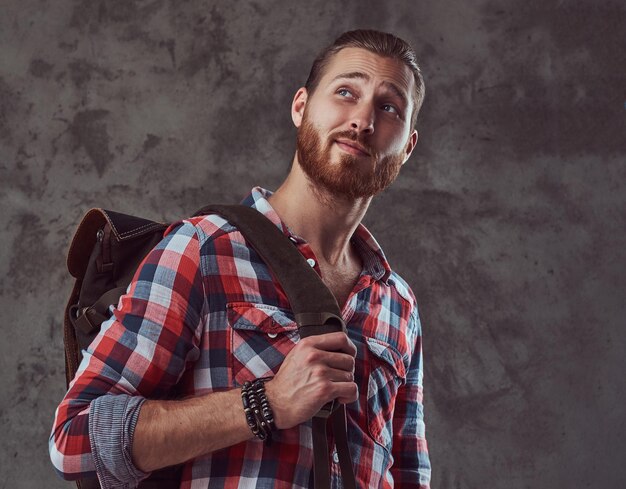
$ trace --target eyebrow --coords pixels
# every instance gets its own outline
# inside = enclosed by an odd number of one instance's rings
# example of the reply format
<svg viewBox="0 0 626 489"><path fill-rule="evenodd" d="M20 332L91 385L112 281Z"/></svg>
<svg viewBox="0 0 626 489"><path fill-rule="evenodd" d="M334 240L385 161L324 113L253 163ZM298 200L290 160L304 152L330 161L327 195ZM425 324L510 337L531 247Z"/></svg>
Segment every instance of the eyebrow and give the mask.
<svg viewBox="0 0 626 489"><path fill-rule="evenodd" d="M345 73L342 73L334 77L331 81L332 83L340 79L362 79L366 81L370 81L370 77L368 74L361 72L349 72ZM383 85L389 88L403 103L405 108L408 107L408 98L399 87L395 84L387 81L383 81Z"/></svg>

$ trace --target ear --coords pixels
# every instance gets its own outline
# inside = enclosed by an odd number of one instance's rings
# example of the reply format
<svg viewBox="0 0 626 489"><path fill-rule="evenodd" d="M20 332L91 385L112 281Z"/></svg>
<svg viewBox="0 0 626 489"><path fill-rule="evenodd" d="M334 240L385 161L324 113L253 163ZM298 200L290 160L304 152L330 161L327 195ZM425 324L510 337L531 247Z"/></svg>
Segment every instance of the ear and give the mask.
<svg viewBox="0 0 626 489"><path fill-rule="evenodd" d="M304 112L308 97L308 93L306 87L301 87L296 93L292 102L291 110L292 120L295 126L299 128L302 122Z"/></svg>
<svg viewBox="0 0 626 489"><path fill-rule="evenodd" d="M414 129L411 133L409 137L405 151L405 157L403 163L404 165L409 158L412 152L416 145L418 138L418 134L417 130Z"/></svg>

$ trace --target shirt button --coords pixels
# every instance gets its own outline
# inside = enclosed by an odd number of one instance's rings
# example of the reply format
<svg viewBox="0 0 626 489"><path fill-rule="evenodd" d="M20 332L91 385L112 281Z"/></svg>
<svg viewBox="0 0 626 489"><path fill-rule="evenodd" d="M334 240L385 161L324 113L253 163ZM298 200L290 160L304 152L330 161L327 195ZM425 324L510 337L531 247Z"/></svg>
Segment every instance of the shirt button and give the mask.
<svg viewBox="0 0 626 489"><path fill-rule="evenodd" d="M297 243L297 239L295 237L291 236L289 236L289 238L293 243Z"/></svg>
<svg viewBox="0 0 626 489"><path fill-rule="evenodd" d="M314 259L310 258L309 259L308 257L307 262L311 267L314 267L316 263Z"/></svg>
<svg viewBox="0 0 626 489"><path fill-rule="evenodd" d="M278 337L277 336L277 333L267 333L268 337L273 339L274 338Z"/></svg>
<svg viewBox="0 0 626 489"><path fill-rule="evenodd" d="M334 451L333 454L333 459L334 463L339 463L339 457L337 451Z"/></svg>

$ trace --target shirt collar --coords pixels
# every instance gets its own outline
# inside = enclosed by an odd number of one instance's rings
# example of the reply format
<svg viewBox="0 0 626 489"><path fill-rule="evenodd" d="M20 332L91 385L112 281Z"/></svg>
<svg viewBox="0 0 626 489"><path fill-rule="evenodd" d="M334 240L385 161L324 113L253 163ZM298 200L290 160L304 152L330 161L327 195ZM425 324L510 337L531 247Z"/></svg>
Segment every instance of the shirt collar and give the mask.
<svg viewBox="0 0 626 489"><path fill-rule="evenodd" d="M360 222L352 237L352 241L364 264L364 271L377 280L381 280L386 283L391 273L391 269L382 249L368 229ZM267 199L274 193L257 185L251 191L242 201L241 204L254 208L263 214L272 222L290 239L296 243L305 243L304 239L298 236L282 221L277 213Z"/></svg>

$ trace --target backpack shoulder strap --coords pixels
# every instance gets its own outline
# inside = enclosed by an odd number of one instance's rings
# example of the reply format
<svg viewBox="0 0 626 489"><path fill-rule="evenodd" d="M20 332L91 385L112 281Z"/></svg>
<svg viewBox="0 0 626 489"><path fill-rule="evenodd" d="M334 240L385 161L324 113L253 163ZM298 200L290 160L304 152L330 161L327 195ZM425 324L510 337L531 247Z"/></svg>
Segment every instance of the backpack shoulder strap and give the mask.
<svg viewBox="0 0 626 489"><path fill-rule="evenodd" d="M290 240L285 237L278 227L257 210L243 205L209 205L199 210L195 215L219 214L234 225L262 258L276 276L285 291L296 319L300 336L304 337L338 331L347 331L339 307L334 296ZM334 401L325 405L313 419L314 479L315 489L325 489L330 487L329 455L326 433L327 419L331 419L336 442L343 482L346 489L357 489L348 445L345 406Z"/></svg>
<svg viewBox="0 0 626 489"><path fill-rule="evenodd" d="M346 331L337 302L334 296L290 240L285 237L278 227L257 210L243 205L211 205L203 208L194 215L201 215L215 213L221 215L235 226L271 269L284 289L296 319L301 337L337 331Z"/></svg>

